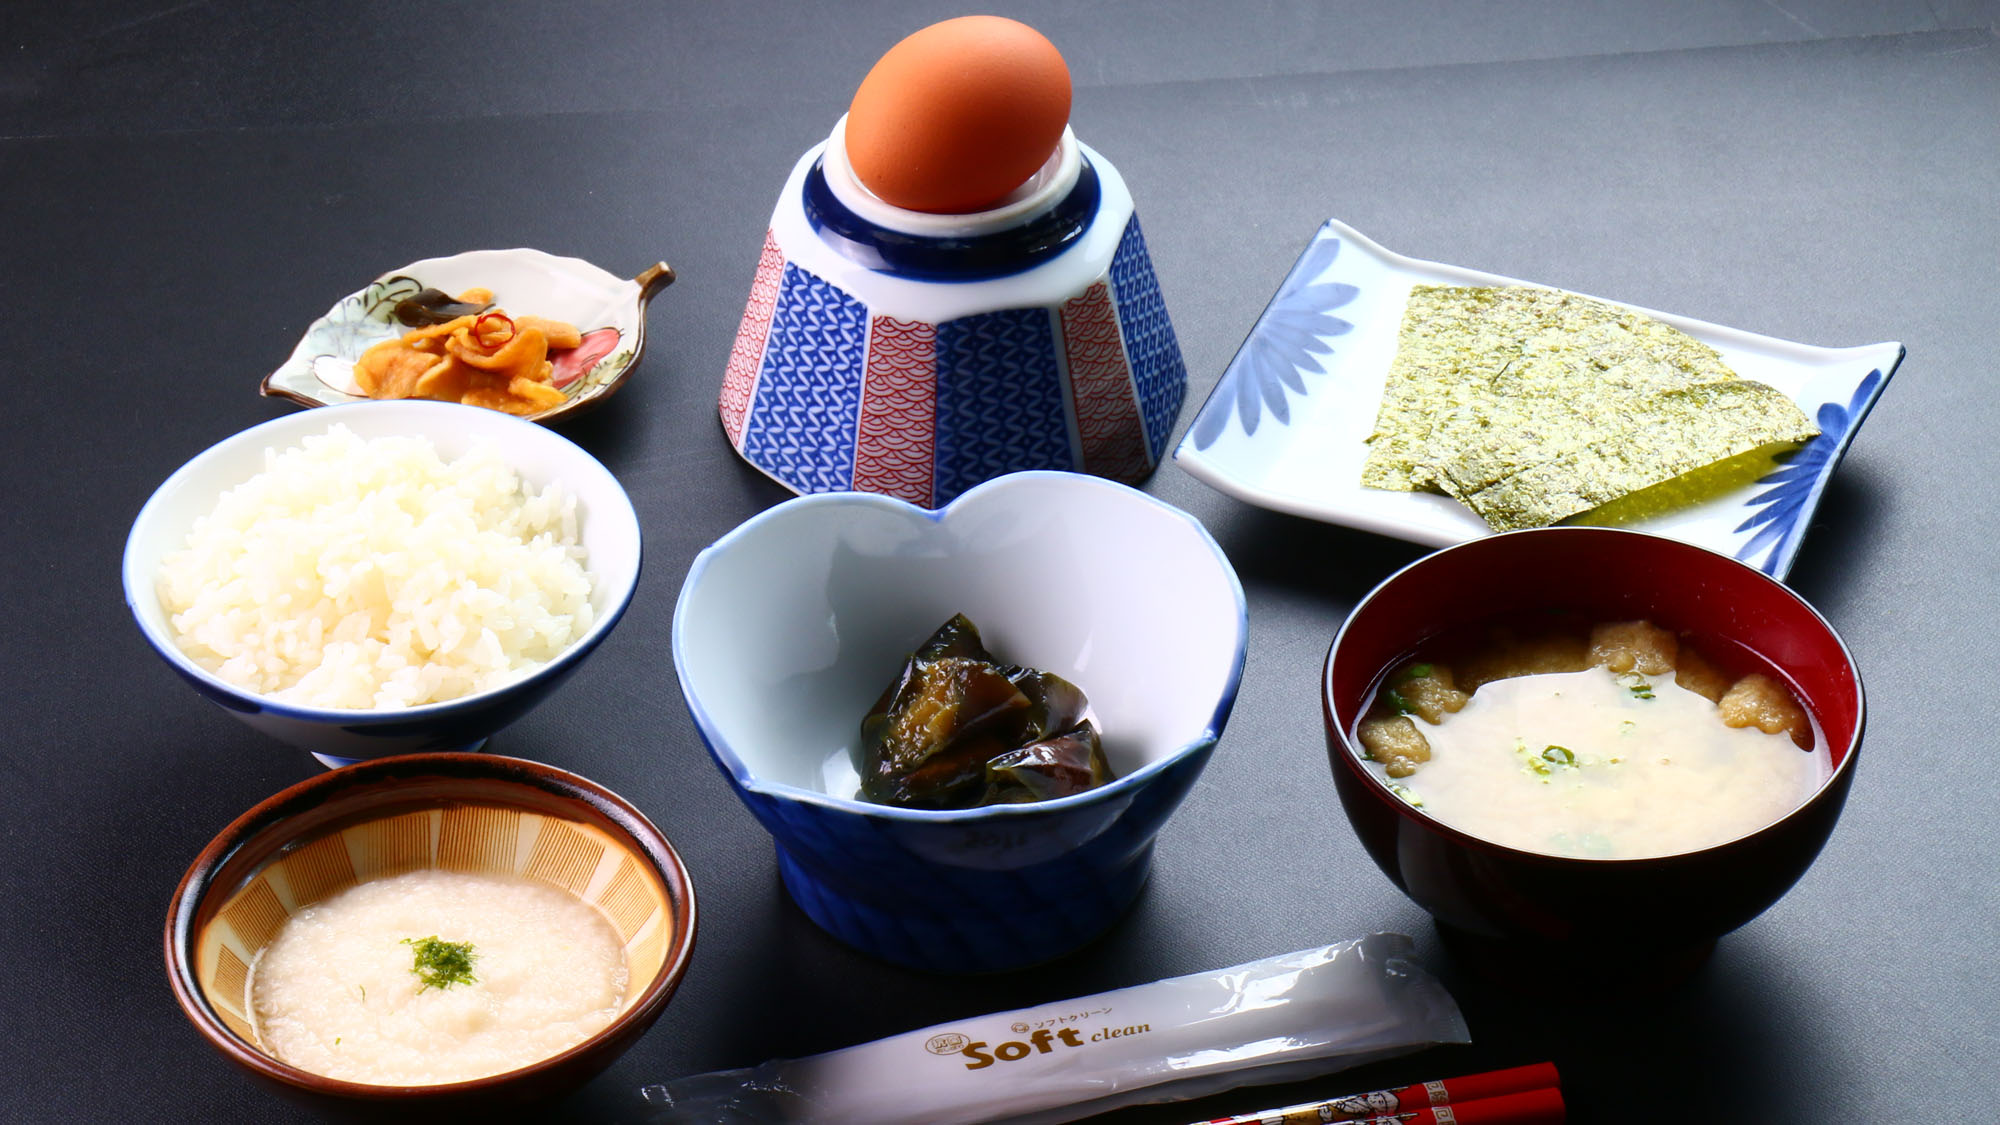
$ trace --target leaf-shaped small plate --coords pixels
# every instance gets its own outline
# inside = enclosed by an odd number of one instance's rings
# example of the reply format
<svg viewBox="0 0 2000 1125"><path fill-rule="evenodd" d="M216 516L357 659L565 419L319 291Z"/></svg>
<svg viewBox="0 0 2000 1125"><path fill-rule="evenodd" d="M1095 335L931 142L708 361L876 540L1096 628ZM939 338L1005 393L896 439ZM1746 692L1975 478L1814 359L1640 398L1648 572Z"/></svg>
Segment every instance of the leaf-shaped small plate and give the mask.
<svg viewBox="0 0 2000 1125"><path fill-rule="evenodd" d="M1444 495L1365 489L1359 479L1410 293L1415 284L1486 286L1531 284L1507 277L1401 256L1385 249L1344 224L1330 220L1315 234L1193 421L1175 454L1176 463L1212 487L1258 506L1434 546L1446 546L1492 533L1468 507ZM1788 394L1823 432L1760 479L1709 499L1626 525L1691 543L1743 560L1780 580L1789 572L1805 529L1840 458L1906 352L1896 341L1846 348L1815 347L1628 305L1715 348L1736 373Z"/></svg>
<svg viewBox="0 0 2000 1125"><path fill-rule="evenodd" d="M289 358L262 381L261 393L315 407L365 399L354 381L353 363L367 348L409 330L392 318L395 302L429 286L453 295L478 286L493 291L496 306L511 313L568 321L583 333L582 346L552 355L555 386L567 395L563 403L527 417L546 424L585 411L611 395L638 364L644 344L647 302L674 279L673 269L659 262L632 279L622 279L586 261L524 248L474 251L415 262L386 274L342 300L309 327Z"/></svg>

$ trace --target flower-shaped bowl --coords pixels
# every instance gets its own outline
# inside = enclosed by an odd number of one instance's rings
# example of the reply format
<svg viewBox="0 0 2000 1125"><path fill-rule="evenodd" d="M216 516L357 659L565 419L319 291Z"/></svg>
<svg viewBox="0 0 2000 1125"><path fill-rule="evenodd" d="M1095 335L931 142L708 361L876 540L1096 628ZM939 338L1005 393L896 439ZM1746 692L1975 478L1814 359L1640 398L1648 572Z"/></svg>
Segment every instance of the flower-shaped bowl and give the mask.
<svg viewBox="0 0 2000 1125"><path fill-rule="evenodd" d="M675 669L694 720L725 777L775 839L781 875L794 900L818 924L853 947L905 965L946 972L997 971L1055 958L1101 934L1132 904L1148 873L1154 837L1203 770L1234 702L1246 649L1246 620L1242 589L1221 550L1194 518L1125 486L1079 473L1033 472L1002 476L935 512L875 494L839 493L789 500L749 520L698 556L682 590L673 627ZM1049 801L941 811L889 807L859 800L856 757L861 719L911 654L937 627L959 612L973 620L998 658L1065 676L1088 694L1115 780L1093 790Z"/></svg>
<svg viewBox="0 0 2000 1125"><path fill-rule="evenodd" d="M538 249L479 250L418 261L390 272L344 298L310 326L289 358L262 381L261 392L312 407L367 400L354 379L353 364L367 348L410 331L393 316L395 303L428 287L454 295L476 287L493 291L495 305L511 313L568 321L584 335L580 347L552 353L553 385L567 396L564 402L527 417L543 424L572 417L596 406L617 390L638 364L645 342L646 304L676 276L666 263L658 263L631 279L622 279L582 259L551 255Z"/></svg>
<svg viewBox="0 0 2000 1125"><path fill-rule="evenodd" d="M572 1088L609 1064L659 1017L688 966L696 928L696 907L689 875L671 844L631 804L589 780L547 765L490 755L424 754L370 761L307 779L262 802L227 826L193 862L174 894L164 930L168 979L183 1011L206 1039L231 1060L264 1079L322 1094L399 1103L475 1100L511 1103ZM621 1010L603 1030L557 1055L503 1074L440 1085L374 1085L328 1078L282 1062L261 1044L245 992L258 954L291 916L356 884L428 868L534 880L559 888L602 912L622 941L629 978Z"/></svg>
<svg viewBox="0 0 2000 1125"><path fill-rule="evenodd" d="M1567 977L1641 975L1664 963L1682 964L1774 903L1805 872L1834 828L1854 776L1864 725L1863 691L1854 661L1832 627L1798 595L1752 566L1677 540L1613 528L1553 527L1477 539L1423 558L1383 582L1356 607L1330 648L1323 685L1326 737L1334 779L1348 818L1374 860L1402 890L1472 948L1500 955L1499 965L1559 964ZM1639 859L1574 858L1516 850L1453 829L1398 798L1362 762L1355 727L1382 677L1433 638L1480 622L1547 610L1578 613L1595 622L1646 619L1664 627L1747 649L1778 670L1818 722L1831 752L1832 771L1795 810L1758 830L1694 852Z"/></svg>
<svg viewBox="0 0 2000 1125"><path fill-rule="evenodd" d="M124 596L143 635L175 671L201 694L254 728L309 751L329 766L386 755L473 747L538 704L581 664L619 621L635 589L642 561L636 512L618 481L590 454L553 431L495 411L454 404L405 400L364 402L290 414L243 431L212 446L171 475L141 509L128 537L123 562ZM184 546L197 518L213 510L220 495L262 470L266 451L295 447L306 437L324 433L337 422L364 439L410 434L427 438L447 460L465 452L476 437L495 440L509 464L536 489L558 481L577 499L594 615L592 626L553 660L511 683L453 700L402 709L359 710L312 707L279 702L226 681L183 653L155 588L164 556Z"/></svg>

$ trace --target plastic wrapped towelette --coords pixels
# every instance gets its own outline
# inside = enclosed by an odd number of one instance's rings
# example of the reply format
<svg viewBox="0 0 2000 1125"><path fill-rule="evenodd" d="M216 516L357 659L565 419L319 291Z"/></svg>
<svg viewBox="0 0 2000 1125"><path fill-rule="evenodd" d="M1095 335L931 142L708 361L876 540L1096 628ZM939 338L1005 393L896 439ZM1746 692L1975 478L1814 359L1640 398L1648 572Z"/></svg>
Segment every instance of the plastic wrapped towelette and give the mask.
<svg viewBox="0 0 2000 1125"><path fill-rule="evenodd" d="M1275 956L1243 965L935 1026L815 1056L705 1074L642 1088L648 1122L670 1125L869 1123L873 1125L968 1125L979 1122L1037 1125L1072 1120L1127 1105L1197 1097L1242 1085L1293 1081L1468 1037L1459 1009L1440 983L1411 959L1409 937L1379 933L1344 943Z"/></svg>

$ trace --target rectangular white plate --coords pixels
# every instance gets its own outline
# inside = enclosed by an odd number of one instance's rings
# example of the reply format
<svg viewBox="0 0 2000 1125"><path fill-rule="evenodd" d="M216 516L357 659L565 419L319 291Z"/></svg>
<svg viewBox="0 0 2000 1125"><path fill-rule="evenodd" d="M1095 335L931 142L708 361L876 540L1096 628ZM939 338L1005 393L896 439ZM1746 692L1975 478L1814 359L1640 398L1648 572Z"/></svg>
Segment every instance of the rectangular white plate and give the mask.
<svg viewBox="0 0 2000 1125"><path fill-rule="evenodd" d="M1492 533L1473 511L1443 495L1367 489L1358 484L1408 297L1414 285L1497 286L1529 282L1394 254L1338 221L1328 220L1308 245L1195 418L1174 456L1182 468L1214 488L1258 506L1435 546L1450 545ZM1847 348L1814 347L1629 305L1714 347L1736 373L1789 394L1823 432L1772 472L1744 488L1631 526L1731 555L1781 579L1789 572L1805 529L1842 454L1906 353L1897 341Z"/></svg>

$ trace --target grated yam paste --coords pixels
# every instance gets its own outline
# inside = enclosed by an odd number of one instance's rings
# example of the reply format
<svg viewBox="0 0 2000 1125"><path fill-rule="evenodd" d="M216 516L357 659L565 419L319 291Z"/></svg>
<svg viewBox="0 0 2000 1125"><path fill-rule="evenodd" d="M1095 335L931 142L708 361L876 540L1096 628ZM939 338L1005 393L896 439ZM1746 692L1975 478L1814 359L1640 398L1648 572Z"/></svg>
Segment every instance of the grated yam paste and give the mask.
<svg viewBox="0 0 2000 1125"><path fill-rule="evenodd" d="M1713 349L1677 330L1622 306L1540 288L1417 286L1409 300L1362 477L1365 487L1445 493L1465 503L1497 531L1546 526L1734 457L1775 452L1819 432L1791 400L1771 387L1737 377Z"/></svg>

